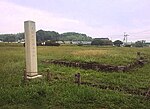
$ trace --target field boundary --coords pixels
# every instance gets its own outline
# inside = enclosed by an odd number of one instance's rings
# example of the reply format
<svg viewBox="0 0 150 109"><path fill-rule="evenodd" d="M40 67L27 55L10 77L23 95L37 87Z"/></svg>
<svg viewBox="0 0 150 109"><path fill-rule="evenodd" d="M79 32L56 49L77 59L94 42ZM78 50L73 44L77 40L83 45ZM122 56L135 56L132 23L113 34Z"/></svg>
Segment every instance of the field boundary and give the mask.
<svg viewBox="0 0 150 109"><path fill-rule="evenodd" d="M89 69L97 71L102 71L115 72L113 71L118 72L124 72L129 71L134 68L141 67L148 63L148 60L145 58L139 58L141 59L136 59L135 61L130 63L126 65L114 65L102 64L95 62L80 62L74 61L58 60L49 60L41 61L45 63L58 65L63 66L71 67L75 67L87 70Z"/></svg>

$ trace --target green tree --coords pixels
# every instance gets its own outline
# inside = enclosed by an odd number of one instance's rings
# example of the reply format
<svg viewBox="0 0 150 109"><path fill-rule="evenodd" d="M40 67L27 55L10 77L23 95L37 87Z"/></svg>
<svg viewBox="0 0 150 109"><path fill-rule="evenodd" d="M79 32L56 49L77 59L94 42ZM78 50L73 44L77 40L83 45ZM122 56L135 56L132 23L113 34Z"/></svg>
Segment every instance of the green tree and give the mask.
<svg viewBox="0 0 150 109"><path fill-rule="evenodd" d="M16 42L16 39L14 35L8 35L4 37L3 41L6 42Z"/></svg>
<svg viewBox="0 0 150 109"><path fill-rule="evenodd" d="M122 41L118 40L117 40L113 42L114 45L119 47L124 43Z"/></svg>
<svg viewBox="0 0 150 109"><path fill-rule="evenodd" d="M142 41L139 41L135 42L135 47L143 47L144 45Z"/></svg>
<svg viewBox="0 0 150 109"><path fill-rule="evenodd" d="M97 38L93 39L93 41L91 43L91 45L97 45L104 46L113 45L112 41L107 38Z"/></svg>
<svg viewBox="0 0 150 109"><path fill-rule="evenodd" d="M18 33L16 34L2 34L0 35L0 39L5 42L17 42L19 40L24 39L24 33Z"/></svg>
<svg viewBox="0 0 150 109"><path fill-rule="evenodd" d="M52 31L48 31L40 30L36 32L37 41L39 42L43 42L49 40L55 40L53 41L59 40L60 35L59 34L58 32Z"/></svg>
<svg viewBox="0 0 150 109"><path fill-rule="evenodd" d="M64 41L90 41L93 39L85 34L78 33L72 32L67 32L62 34L58 34L60 33L54 31L50 31L38 30L36 33L37 42L43 42L48 40L57 41L59 40ZM5 42L13 42L18 41L24 39L24 33L19 33L15 34L1 34L0 36L0 40L4 41Z"/></svg>
<svg viewBox="0 0 150 109"><path fill-rule="evenodd" d="M60 40L69 41L90 41L93 39L85 34L78 33L74 32L67 32L60 35Z"/></svg>

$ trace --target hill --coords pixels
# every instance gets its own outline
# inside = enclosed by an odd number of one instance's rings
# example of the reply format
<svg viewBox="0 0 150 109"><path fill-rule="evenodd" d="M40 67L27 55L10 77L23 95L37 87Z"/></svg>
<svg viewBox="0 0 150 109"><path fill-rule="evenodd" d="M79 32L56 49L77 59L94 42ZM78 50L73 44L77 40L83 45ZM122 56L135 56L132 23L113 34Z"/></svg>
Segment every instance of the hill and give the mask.
<svg viewBox="0 0 150 109"><path fill-rule="evenodd" d="M48 41L46 40L60 41L58 40L65 41L90 41L93 39L85 34L73 32L68 32L60 34L59 33L54 31L50 31L38 30L36 33L37 41L39 42ZM18 33L16 34L1 34L0 36L0 40L4 42L20 42L23 38L24 40L24 33Z"/></svg>

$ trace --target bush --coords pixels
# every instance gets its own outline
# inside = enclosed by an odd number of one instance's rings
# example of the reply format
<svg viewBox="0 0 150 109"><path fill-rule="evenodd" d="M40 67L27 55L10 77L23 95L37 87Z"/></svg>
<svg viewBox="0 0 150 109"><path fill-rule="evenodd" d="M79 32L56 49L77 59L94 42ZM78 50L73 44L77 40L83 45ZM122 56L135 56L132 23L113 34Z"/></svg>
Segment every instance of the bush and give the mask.
<svg viewBox="0 0 150 109"><path fill-rule="evenodd" d="M139 41L135 42L135 47L143 47L143 42Z"/></svg>
<svg viewBox="0 0 150 109"><path fill-rule="evenodd" d="M118 40L117 40L113 42L114 45L119 47L124 43L122 41Z"/></svg>
<svg viewBox="0 0 150 109"><path fill-rule="evenodd" d="M91 43L91 45L101 45L102 46L113 45L112 41L107 38L95 38Z"/></svg>

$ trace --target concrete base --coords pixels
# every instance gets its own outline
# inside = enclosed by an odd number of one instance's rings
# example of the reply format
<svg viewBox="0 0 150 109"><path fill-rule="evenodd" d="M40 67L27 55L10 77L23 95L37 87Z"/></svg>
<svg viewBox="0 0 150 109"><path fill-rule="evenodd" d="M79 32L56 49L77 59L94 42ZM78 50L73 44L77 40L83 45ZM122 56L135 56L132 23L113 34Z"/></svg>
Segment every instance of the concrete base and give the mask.
<svg viewBox="0 0 150 109"><path fill-rule="evenodd" d="M30 79L28 80L38 78L42 78L42 75L37 75L35 76L27 76L27 79Z"/></svg>

